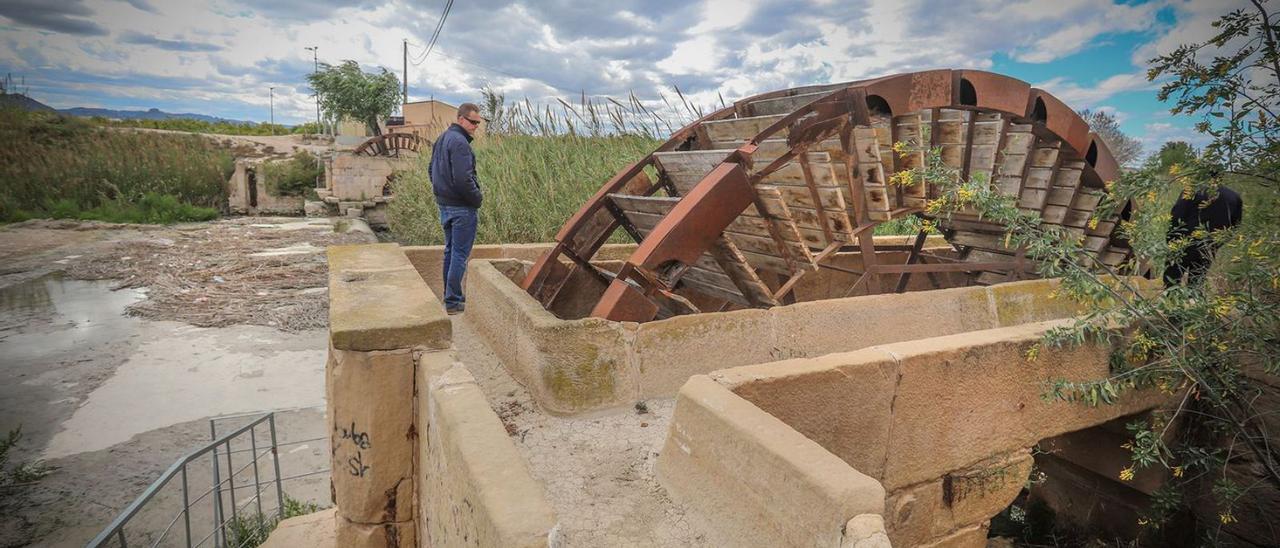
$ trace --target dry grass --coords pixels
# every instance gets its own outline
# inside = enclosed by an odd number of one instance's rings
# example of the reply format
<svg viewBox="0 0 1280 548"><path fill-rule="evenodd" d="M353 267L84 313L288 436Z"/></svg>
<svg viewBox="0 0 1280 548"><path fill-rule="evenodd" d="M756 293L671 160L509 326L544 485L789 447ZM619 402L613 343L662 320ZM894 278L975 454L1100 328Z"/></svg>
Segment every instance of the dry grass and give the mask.
<svg viewBox="0 0 1280 548"><path fill-rule="evenodd" d="M175 320L203 327L218 327L236 324L264 325L288 332L327 327L327 266L324 252L254 258L250 254L269 249L309 244L321 248L326 246L370 242L373 237L360 233L341 234L313 229L285 231L278 228L255 227L263 219L235 219L204 224L183 226L161 237L121 242L92 257L68 265L67 275L80 279L117 279L119 288L146 287L148 298L129 307L128 314L154 320Z"/></svg>

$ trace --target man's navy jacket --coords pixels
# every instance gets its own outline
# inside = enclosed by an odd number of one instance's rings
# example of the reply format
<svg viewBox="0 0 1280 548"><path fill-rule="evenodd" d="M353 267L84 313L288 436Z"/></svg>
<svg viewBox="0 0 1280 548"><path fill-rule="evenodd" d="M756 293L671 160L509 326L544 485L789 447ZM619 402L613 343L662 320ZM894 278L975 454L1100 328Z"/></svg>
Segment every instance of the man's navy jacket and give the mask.
<svg viewBox="0 0 1280 548"><path fill-rule="evenodd" d="M437 203L443 205L480 208L483 196L477 180L474 155L470 144L472 137L455 122L442 134L433 146L429 170L434 193Z"/></svg>

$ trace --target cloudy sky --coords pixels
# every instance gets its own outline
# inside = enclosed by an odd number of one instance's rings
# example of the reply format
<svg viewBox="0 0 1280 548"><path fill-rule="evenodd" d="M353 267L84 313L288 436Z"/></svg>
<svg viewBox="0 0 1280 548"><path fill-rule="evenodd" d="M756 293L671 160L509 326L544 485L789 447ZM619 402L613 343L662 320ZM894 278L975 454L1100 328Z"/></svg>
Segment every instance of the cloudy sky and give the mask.
<svg viewBox="0 0 1280 548"><path fill-rule="evenodd" d="M82 106L191 112L258 121L268 119L268 87L275 87L275 120L294 124L315 117L305 77L314 67L309 46L317 46L321 63L352 59L369 69L381 65L401 76L402 40L410 42L409 92L411 99L474 100L486 84L512 97L544 102L555 96L636 96L658 103L662 95L674 100L674 85L704 106L782 87L849 80L930 68L980 68L1013 76L1049 90L1074 107L1112 110L1126 131L1156 147L1168 139L1193 139L1190 119L1171 117L1144 75L1147 58L1211 35L1209 23L1238 0L1150 1L1072 0L811 0L807 2L764 0L541 0L529 2L466 0L453 4L430 55L424 50L440 20L447 0L396 1L336 0L211 1L153 0L0 0L0 71L25 80L30 96L58 108Z"/></svg>

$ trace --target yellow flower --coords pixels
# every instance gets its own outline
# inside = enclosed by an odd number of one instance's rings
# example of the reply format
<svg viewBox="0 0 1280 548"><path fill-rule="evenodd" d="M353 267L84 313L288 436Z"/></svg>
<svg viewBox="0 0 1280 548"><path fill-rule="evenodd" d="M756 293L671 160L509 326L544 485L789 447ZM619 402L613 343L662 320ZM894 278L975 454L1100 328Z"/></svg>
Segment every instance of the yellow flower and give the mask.
<svg viewBox="0 0 1280 548"><path fill-rule="evenodd" d="M1183 477L1184 472L1182 466L1176 466L1172 468L1172 472L1173 476L1179 478Z"/></svg>
<svg viewBox="0 0 1280 548"><path fill-rule="evenodd" d="M1134 477L1135 473L1133 468L1129 467L1124 469L1120 472L1119 477L1122 481L1131 481Z"/></svg>
<svg viewBox="0 0 1280 548"><path fill-rule="evenodd" d="M892 148L896 153L902 154L908 152L909 148L906 142L899 141L892 144Z"/></svg>
<svg viewBox="0 0 1280 548"><path fill-rule="evenodd" d="M1146 518L1140 518L1136 521L1138 525L1144 527L1148 526L1151 522Z"/></svg>
<svg viewBox="0 0 1280 548"><path fill-rule="evenodd" d="M1088 225L1091 230L1096 230L1098 226L1100 220L1096 217L1092 217L1089 222Z"/></svg>
<svg viewBox="0 0 1280 548"><path fill-rule="evenodd" d="M1025 356L1027 361L1036 361L1038 357L1039 351L1039 345L1033 345L1026 351Z"/></svg>
<svg viewBox="0 0 1280 548"><path fill-rule="evenodd" d="M1222 524L1228 524L1237 522L1238 520L1234 517L1230 511L1224 513L1220 513L1219 518Z"/></svg>
<svg viewBox="0 0 1280 548"><path fill-rule="evenodd" d="M1172 176L1176 176L1180 174L1181 168L1180 164L1175 163L1169 167L1169 174Z"/></svg>

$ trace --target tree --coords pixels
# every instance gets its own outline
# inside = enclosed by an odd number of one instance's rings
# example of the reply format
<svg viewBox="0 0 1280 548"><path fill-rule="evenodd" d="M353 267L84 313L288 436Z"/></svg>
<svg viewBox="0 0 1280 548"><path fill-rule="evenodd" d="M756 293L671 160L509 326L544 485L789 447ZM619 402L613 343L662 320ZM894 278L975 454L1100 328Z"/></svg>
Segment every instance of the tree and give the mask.
<svg viewBox="0 0 1280 548"><path fill-rule="evenodd" d="M1166 173L1176 165L1181 166L1190 165L1195 162L1199 155L1197 151L1188 143L1184 141L1171 141L1165 143L1158 152L1149 159L1149 166Z"/></svg>
<svg viewBox="0 0 1280 548"><path fill-rule="evenodd" d="M357 62L348 60L337 66L322 63L319 70L307 77L310 84L316 90L322 110L332 119L350 118L364 122L373 135L381 135L379 122L389 116L402 101L400 84L395 75L381 67L379 73L364 73Z"/></svg>
<svg viewBox="0 0 1280 548"><path fill-rule="evenodd" d="M1128 165L1139 157L1142 150L1142 145L1140 141L1122 132L1115 117L1102 110L1093 111L1086 109L1079 113L1089 125L1091 130L1098 134L1111 152L1116 161L1122 166Z"/></svg>

